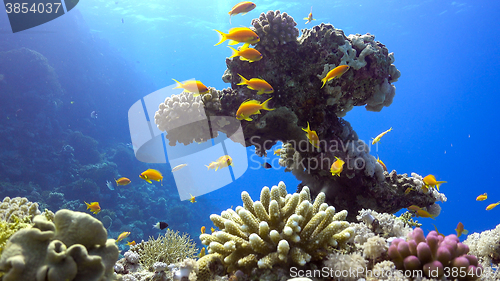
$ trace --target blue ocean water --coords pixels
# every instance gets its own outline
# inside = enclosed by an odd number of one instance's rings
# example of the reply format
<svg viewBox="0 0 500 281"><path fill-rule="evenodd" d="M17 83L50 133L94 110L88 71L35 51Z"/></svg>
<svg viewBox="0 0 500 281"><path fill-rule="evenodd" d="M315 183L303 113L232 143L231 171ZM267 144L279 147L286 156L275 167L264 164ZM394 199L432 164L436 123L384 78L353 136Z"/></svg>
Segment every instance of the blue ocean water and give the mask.
<svg viewBox="0 0 500 281"><path fill-rule="evenodd" d="M500 101L497 84L500 46L496 40L500 4L493 1L470 2L414 1L313 1L306 2L256 1L257 8L246 15L233 16L231 25L226 14L235 3L231 1L81 1L74 10L51 22L19 33L11 34L6 13L0 12L0 53L25 47L43 55L54 70L63 93L55 98L41 95L35 90L46 86L46 78L37 76L37 70L10 63L0 65L0 73L5 76L0 83L2 148L0 176L1 196L24 196L54 211L62 207L85 211L83 202L99 201L103 210L97 218L108 216L114 220L108 230L114 238L122 231L131 230L130 240L139 241L160 233L150 227L158 220L167 221L171 228L192 234L195 240L201 226L211 227L209 215L241 204L240 193L246 189L255 200L263 186L272 186L283 180L291 193L300 182L282 169L249 169L235 181L209 194L196 198L197 202L180 201L168 165L141 163L133 157L127 117L128 109L133 103L157 89L172 85L172 79L183 80L194 78L218 89L229 87L221 79L230 50L223 45L213 46L219 40L214 29L225 30L235 26L249 26L252 19L269 10L280 10L294 17L299 29L311 27L303 22L312 6L316 24L329 23L349 34L374 34L396 56L395 64L402 74L396 85L396 96L392 105L379 112L369 112L361 107L350 111L345 118L365 143L388 127L393 128L372 151L372 155L379 155L389 169L402 173L435 174L438 180L447 180L441 187L449 201L440 204L443 212L435 219L418 218L425 230L434 230L434 223L442 234L452 234L459 221L472 233L494 228L498 223L499 207L487 212L485 206L500 200L496 177L499 164L497 142L499 137L496 108ZM163 184L147 185L137 176L148 167L161 170L165 176ZM132 184L109 191L104 182L120 175L132 178ZM482 202L475 201L476 196L487 191L489 199ZM66 157L66 144L74 148L73 157ZM27 88L33 95L20 95ZM96 119L90 117L92 110L98 114ZM256 166L249 157L249 167ZM251 146L247 151L251 155L254 150Z"/></svg>

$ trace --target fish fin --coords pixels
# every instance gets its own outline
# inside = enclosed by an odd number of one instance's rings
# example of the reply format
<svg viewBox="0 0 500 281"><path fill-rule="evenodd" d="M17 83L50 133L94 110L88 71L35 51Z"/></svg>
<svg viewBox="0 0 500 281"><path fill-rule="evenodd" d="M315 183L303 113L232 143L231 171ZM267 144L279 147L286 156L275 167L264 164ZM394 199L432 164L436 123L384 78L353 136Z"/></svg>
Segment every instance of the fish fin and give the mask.
<svg viewBox="0 0 500 281"><path fill-rule="evenodd" d="M302 19L304 20L310 20L306 17L304 18Z"/></svg>
<svg viewBox="0 0 500 281"><path fill-rule="evenodd" d="M276 109L274 108L270 108L268 105L269 101L273 98L272 97L268 99L261 104L261 108L264 110L266 110L270 111Z"/></svg>
<svg viewBox="0 0 500 281"><path fill-rule="evenodd" d="M260 95L264 94L264 90L260 89L262 90L258 90L257 94Z"/></svg>
<svg viewBox="0 0 500 281"><path fill-rule="evenodd" d="M241 50L249 48L250 44L251 43L246 43L242 45Z"/></svg>
<svg viewBox="0 0 500 281"><path fill-rule="evenodd" d="M253 121L253 119L249 117L247 117L242 120L250 121Z"/></svg>
<svg viewBox="0 0 500 281"><path fill-rule="evenodd" d="M148 182L150 184L152 184L152 181L148 179L145 179L147 183Z"/></svg>
<svg viewBox="0 0 500 281"><path fill-rule="evenodd" d="M227 13L230 15L229 21L231 25L232 24L231 21L231 16L232 16L231 12Z"/></svg>
<svg viewBox="0 0 500 281"><path fill-rule="evenodd" d="M182 88L182 83L174 79L171 80L174 80L177 84L177 86L172 89L175 89Z"/></svg>
<svg viewBox="0 0 500 281"><path fill-rule="evenodd" d="M218 30L217 30L213 29L218 32L219 36L219 42L213 46L215 46L218 45L222 43L227 40L226 35L228 35Z"/></svg>
<svg viewBox="0 0 500 281"><path fill-rule="evenodd" d="M229 43L229 45L236 45L240 43L240 42L233 40L232 39Z"/></svg>
<svg viewBox="0 0 500 281"><path fill-rule="evenodd" d="M242 76L243 75L237 74L239 75L241 79L240 83L236 84L239 85L246 85L248 81L247 79Z"/></svg>
<svg viewBox="0 0 500 281"><path fill-rule="evenodd" d="M235 57L240 56L240 58L242 61L243 59L240 55L239 52L239 51L234 48L230 46L226 46L229 48L233 51L232 55L228 58L232 58Z"/></svg>

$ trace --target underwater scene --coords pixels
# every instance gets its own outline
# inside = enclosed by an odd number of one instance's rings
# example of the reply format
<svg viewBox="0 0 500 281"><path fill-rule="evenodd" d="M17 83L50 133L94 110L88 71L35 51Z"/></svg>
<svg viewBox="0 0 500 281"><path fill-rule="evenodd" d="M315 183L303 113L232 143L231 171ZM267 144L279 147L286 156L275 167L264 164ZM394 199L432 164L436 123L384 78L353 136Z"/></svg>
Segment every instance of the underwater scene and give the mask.
<svg viewBox="0 0 500 281"><path fill-rule="evenodd" d="M0 281L126 280L224 280L239 281L262 280L500 280L500 192L498 182L500 128L498 124L500 44L495 39L500 29L500 3L493 1L396 1L388 0L316 1L263 1L195 0L187 1L75 0L5 0L0 19Z"/></svg>

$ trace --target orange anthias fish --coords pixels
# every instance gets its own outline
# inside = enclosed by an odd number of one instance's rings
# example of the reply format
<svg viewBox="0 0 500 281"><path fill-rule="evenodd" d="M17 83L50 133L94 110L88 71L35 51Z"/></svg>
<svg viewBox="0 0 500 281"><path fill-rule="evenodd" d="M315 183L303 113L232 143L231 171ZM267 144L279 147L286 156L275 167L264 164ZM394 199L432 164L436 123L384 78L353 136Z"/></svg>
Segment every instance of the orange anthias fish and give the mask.
<svg viewBox="0 0 500 281"><path fill-rule="evenodd" d="M139 177L149 183L152 184L152 180L154 180L162 183L163 176L162 175L160 172L154 169L147 169L147 170L140 174Z"/></svg>
<svg viewBox="0 0 500 281"><path fill-rule="evenodd" d="M418 206L416 205L412 205L407 208L408 210L416 212L417 211L422 209Z"/></svg>
<svg viewBox="0 0 500 281"><path fill-rule="evenodd" d="M260 41L260 39L258 35L253 31L249 28L245 27L237 27L230 29L228 33L227 34L222 32L218 30L214 30L218 32L220 37L220 41L216 44L214 45L218 45L229 39L230 40L229 45L235 45L239 43L243 43L254 44Z"/></svg>
<svg viewBox="0 0 500 281"><path fill-rule="evenodd" d="M119 184L120 185L122 186L127 185L131 183L131 180L125 177L122 177L117 180L115 178L115 181L118 187Z"/></svg>
<svg viewBox="0 0 500 281"><path fill-rule="evenodd" d="M421 217L435 219L436 216L435 215L431 215L428 211L421 209L420 209L416 211L416 215L417 217Z"/></svg>
<svg viewBox="0 0 500 281"><path fill-rule="evenodd" d="M117 243L124 239L130 235L130 232L122 232L118 237L115 242L116 243Z"/></svg>
<svg viewBox="0 0 500 281"><path fill-rule="evenodd" d="M334 158L338 159L331 165L330 173L331 171L333 177L334 176L336 175L340 177L340 173L342 172L344 163L345 163L343 160L337 157Z"/></svg>
<svg viewBox="0 0 500 281"><path fill-rule="evenodd" d="M278 157L281 153L281 148L279 149L274 150L274 155L278 155Z"/></svg>
<svg viewBox="0 0 500 281"><path fill-rule="evenodd" d="M233 49L233 54L228 58L238 57L239 55L240 59L240 60L252 62L258 61L262 59L262 54L257 50L253 48L243 47L239 50L234 49L230 46L227 47Z"/></svg>
<svg viewBox="0 0 500 281"><path fill-rule="evenodd" d="M377 154L377 158L376 161L383 167L384 171L388 171L386 166L382 160L381 161L379 157Z"/></svg>
<svg viewBox="0 0 500 281"><path fill-rule="evenodd" d="M487 199L487 193L483 193L485 194L479 195L476 199L476 201L483 201Z"/></svg>
<svg viewBox="0 0 500 281"><path fill-rule="evenodd" d="M200 230L201 230L201 234L204 234L206 230L206 227L204 226L202 226Z"/></svg>
<svg viewBox="0 0 500 281"><path fill-rule="evenodd" d="M233 166L233 162L232 158L228 155L224 155L220 157L219 157L216 162L218 163L218 167L216 169L217 172L217 169L221 169L229 166Z"/></svg>
<svg viewBox="0 0 500 281"><path fill-rule="evenodd" d="M425 185L427 188L434 187L439 191L439 186L443 183L448 183L445 181L437 181L435 177L435 176L430 174L423 178L423 181Z"/></svg>
<svg viewBox="0 0 500 281"><path fill-rule="evenodd" d="M171 80L174 80L177 84L178 85L172 89L176 89L180 88L184 89L184 92L192 92L194 97L205 94L209 92L209 90L202 82L195 80L191 80L187 81L184 83L182 83L174 79Z"/></svg>
<svg viewBox="0 0 500 281"><path fill-rule="evenodd" d="M349 70L350 67L347 65L341 65L337 67L328 72L326 76L321 80L323 83L322 87L320 88L323 88L326 83L327 82L335 78L339 78L345 73Z"/></svg>
<svg viewBox="0 0 500 281"><path fill-rule="evenodd" d="M457 228L455 229L457 233L457 237L459 237L463 234L468 234L468 230L464 229L464 225L460 222L457 224Z"/></svg>
<svg viewBox="0 0 500 281"><path fill-rule="evenodd" d="M241 82L236 85L247 85L248 88L252 90L257 90L257 94L260 95L266 93L264 94L269 94L274 92L274 90L270 84L264 80L259 78L252 78L248 80L242 76L243 75L237 74L241 77Z"/></svg>
<svg viewBox="0 0 500 281"><path fill-rule="evenodd" d="M86 203L87 209L91 209L89 210L94 214L98 214L101 210L101 209L98 202L94 202L90 203L90 204L84 201L85 205Z"/></svg>
<svg viewBox="0 0 500 281"><path fill-rule="evenodd" d="M392 126L391 128L381 133L375 137L372 141L372 145L374 145L374 144L379 142L382 137L389 132L392 131Z"/></svg>
<svg viewBox="0 0 500 281"><path fill-rule="evenodd" d="M495 203L491 204L486 207L486 210L490 210L494 208L500 204L500 202Z"/></svg>
<svg viewBox="0 0 500 281"><path fill-rule="evenodd" d="M234 15L240 14L244 15L255 8L256 6L257 5L252 2L248 1L244 1L237 4L236 4L228 14L230 15L230 24L231 22L231 16Z"/></svg>
<svg viewBox="0 0 500 281"><path fill-rule="evenodd" d="M198 256L199 258L203 258L201 257L205 256L206 252L206 248L204 246L201 250L199 255Z"/></svg>
<svg viewBox="0 0 500 281"><path fill-rule="evenodd" d="M197 202L195 198L196 197L190 194L190 199L188 200L192 203L193 203Z"/></svg>
<svg viewBox="0 0 500 281"><path fill-rule="evenodd" d="M302 128L302 130L306 132L306 135L310 143L315 147L319 149L319 138L316 132L317 131L314 131L310 130L310 126L308 122L307 123L307 129Z"/></svg>
<svg viewBox="0 0 500 281"><path fill-rule="evenodd" d="M212 226L211 228L211 232L214 233L215 231L215 230Z"/></svg>
<svg viewBox="0 0 500 281"><path fill-rule="evenodd" d="M268 105L269 101L273 98L270 98L265 101L261 103L259 101L255 100L247 100L241 104L237 111L236 115L236 119L241 120L252 121L254 120L250 118L251 115L260 114L261 114L260 110L266 110L270 111L275 109L273 108L269 108Z"/></svg>
<svg viewBox="0 0 500 281"><path fill-rule="evenodd" d="M312 21L317 19L313 19L312 11L312 7L311 6L311 10L309 14L308 13L308 17L304 18L304 20L308 20L304 23L307 24Z"/></svg>
<svg viewBox="0 0 500 281"><path fill-rule="evenodd" d="M127 245L130 246L135 246L136 244L136 242L134 241L130 241L132 242L127 242Z"/></svg>

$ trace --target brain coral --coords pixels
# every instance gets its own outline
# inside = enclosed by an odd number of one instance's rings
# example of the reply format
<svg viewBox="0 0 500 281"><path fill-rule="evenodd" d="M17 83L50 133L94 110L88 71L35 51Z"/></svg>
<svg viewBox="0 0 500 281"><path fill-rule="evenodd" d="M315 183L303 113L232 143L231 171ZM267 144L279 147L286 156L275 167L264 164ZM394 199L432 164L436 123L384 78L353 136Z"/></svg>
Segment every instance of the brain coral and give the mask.
<svg viewBox="0 0 500 281"><path fill-rule="evenodd" d="M199 235L203 244L208 245L208 252L222 255L224 263L231 272L238 269L247 270L256 265L260 268L270 268L276 265L290 266L295 265L303 265L310 260L322 257L322 250L329 246L342 247L353 235L353 230L345 220L348 212L344 211L336 213L335 208L324 203L325 197L321 192L312 202L308 187L303 187L301 193L287 194L285 184L281 182L272 188L264 187L261 192L260 201L253 201L247 192L242 192L243 207L239 206L234 210L228 209L219 216L214 214L209 217L220 230L213 233Z"/></svg>

